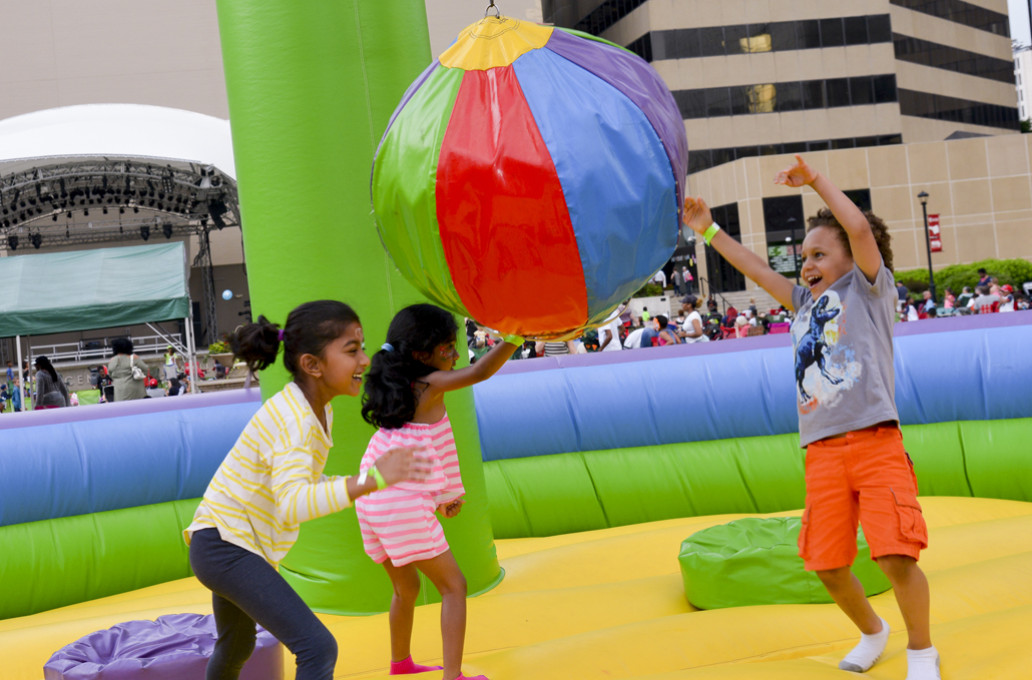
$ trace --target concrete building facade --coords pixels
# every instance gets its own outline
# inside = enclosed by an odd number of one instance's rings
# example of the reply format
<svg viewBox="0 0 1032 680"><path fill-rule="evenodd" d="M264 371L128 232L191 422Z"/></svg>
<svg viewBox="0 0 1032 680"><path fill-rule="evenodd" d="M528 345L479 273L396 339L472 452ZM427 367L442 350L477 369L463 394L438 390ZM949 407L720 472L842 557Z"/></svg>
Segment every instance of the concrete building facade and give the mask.
<svg viewBox="0 0 1032 680"><path fill-rule="evenodd" d="M1019 118L1006 0L804 0L790 3L773 0L543 0L544 20L594 33L639 53L664 77L681 109L689 144L689 193L705 197L726 230L787 274L794 272L787 254L802 241L805 219L821 205L813 191L786 190L771 183L776 172L792 162L792 153L802 153L860 203L886 219L894 237L897 270L927 267L922 210L916 196L921 190L929 192L928 212L941 215L944 235L943 251L933 255L935 267L993 257L1032 257L1032 212L1028 136L1018 136ZM760 292L717 255L697 244L695 261L701 278L722 293Z"/></svg>

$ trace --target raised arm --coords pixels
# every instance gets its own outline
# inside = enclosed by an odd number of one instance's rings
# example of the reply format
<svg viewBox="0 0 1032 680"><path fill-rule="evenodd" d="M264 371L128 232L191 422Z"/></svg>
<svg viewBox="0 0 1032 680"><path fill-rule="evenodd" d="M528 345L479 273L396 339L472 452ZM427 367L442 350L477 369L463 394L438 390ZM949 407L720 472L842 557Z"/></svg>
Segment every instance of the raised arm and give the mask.
<svg viewBox="0 0 1032 680"><path fill-rule="evenodd" d="M792 298L793 282L773 270L767 262L723 231L718 231L709 243L714 248L737 269L749 278L757 283L787 308L792 308ZM683 216L685 224L702 237L713 222L709 208L701 198L685 197Z"/></svg>
<svg viewBox="0 0 1032 680"><path fill-rule="evenodd" d="M872 231L865 215L843 192L828 179L808 166L801 156L795 155L796 163L777 174L774 183L795 187L809 185L817 192L847 233L854 261L870 282L874 281L882 265L882 258Z"/></svg>
<svg viewBox="0 0 1032 680"><path fill-rule="evenodd" d="M518 339L519 345L506 339L498 343L472 365L458 370L444 371L436 371L424 378L432 390L446 392L470 386L485 380L498 371L522 343L522 339ZM516 336L507 336L507 338L517 340Z"/></svg>

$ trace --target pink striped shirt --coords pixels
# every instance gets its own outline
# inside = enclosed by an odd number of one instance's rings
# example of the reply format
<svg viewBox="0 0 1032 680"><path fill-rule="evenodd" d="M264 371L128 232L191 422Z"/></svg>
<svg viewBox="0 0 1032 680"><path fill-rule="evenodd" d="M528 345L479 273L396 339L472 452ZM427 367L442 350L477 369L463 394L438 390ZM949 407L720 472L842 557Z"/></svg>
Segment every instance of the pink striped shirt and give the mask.
<svg viewBox="0 0 1032 680"><path fill-rule="evenodd" d="M431 461L432 469L430 476L423 482L398 482L391 489L413 493L426 494L435 506L449 502L464 495L457 452L450 420L447 414L434 424L409 422L397 429L380 428L372 437L360 464L362 472L370 467L388 450L395 447L408 446L417 446L417 456L425 456ZM382 492L375 492L365 497L368 514L375 514L377 510L373 501L382 496Z"/></svg>

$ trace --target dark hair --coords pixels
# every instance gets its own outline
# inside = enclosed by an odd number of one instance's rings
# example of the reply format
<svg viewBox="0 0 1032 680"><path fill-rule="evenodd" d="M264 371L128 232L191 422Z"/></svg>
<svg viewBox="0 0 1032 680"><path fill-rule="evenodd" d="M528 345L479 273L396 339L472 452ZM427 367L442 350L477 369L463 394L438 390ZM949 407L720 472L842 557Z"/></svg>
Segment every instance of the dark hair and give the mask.
<svg viewBox="0 0 1032 680"><path fill-rule="evenodd" d="M125 338L116 338L111 341L111 348L114 354L133 355L133 344L130 338Z"/></svg>
<svg viewBox="0 0 1032 680"><path fill-rule="evenodd" d="M667 316L661 314L655 316L656 321L660 328L660 330L666 329L669 323L669 320Z"/></svg>
<svg viewBox="0 0 1032 680"><path fill-rule="evenodd" d="M455 339L458 326L452 314L437 306L423 303L409 306L399 311L392 320L387 332L386 343L391 349L381 349L372 356L370 368L365 383L361 412L364 419L375 426L391 429L400 427L414 418L417 402L415 387L417 380L437 370L415 358L414 353L430 353L439 345Z"/></svg>
<svg viewBox="0 0 1032 680"><path fill-rule="evenodd" d="M58 379L57 373L49 359L45 356L42 355L35 358L34 364L37 369L40 370L46 371L56 383Z"/></svg>
<svg viewBox="0 0 1032 680"><path fill-rule="evenodd" d="M891 238L888 229L883 220L869 211L862 211L871 229L885 266L891 271L894 271L893 254L891 248ZM809 218L806 230L806 234L818 227L828 227L834 229L837 236L851 258L852 253L847 233L828 208L821 208L815 215Z"/></svg>
<svg viewBox="0 0 1032 680"><path fill-rule="evenodd" d="M303 354L321 355L326 345L342 335L351 324L359 322L358 316L350 306L336 300L319 300L302 304L289 313L283 329L283 364L295 379L299 376L298 360ZM263 370L274 362L280 349L280 327L261 314L256 322L242 325L229 337L229 344L235 356L243 360L252 372Z"/></svg>

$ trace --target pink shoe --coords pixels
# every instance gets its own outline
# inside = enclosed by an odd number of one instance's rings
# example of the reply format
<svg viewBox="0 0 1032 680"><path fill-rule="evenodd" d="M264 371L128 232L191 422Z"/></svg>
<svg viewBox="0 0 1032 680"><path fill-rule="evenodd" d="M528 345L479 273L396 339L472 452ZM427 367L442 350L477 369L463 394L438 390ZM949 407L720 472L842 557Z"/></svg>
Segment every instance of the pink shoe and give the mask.
<svg viewBox="0 0 1032 680"><path fill-rule="evenodd" d="M442 670L443 666L427 666L413 663L411 655L404 660L397 662L391 662L390 675L413 674L422 673L434 670Z"/></svg>

